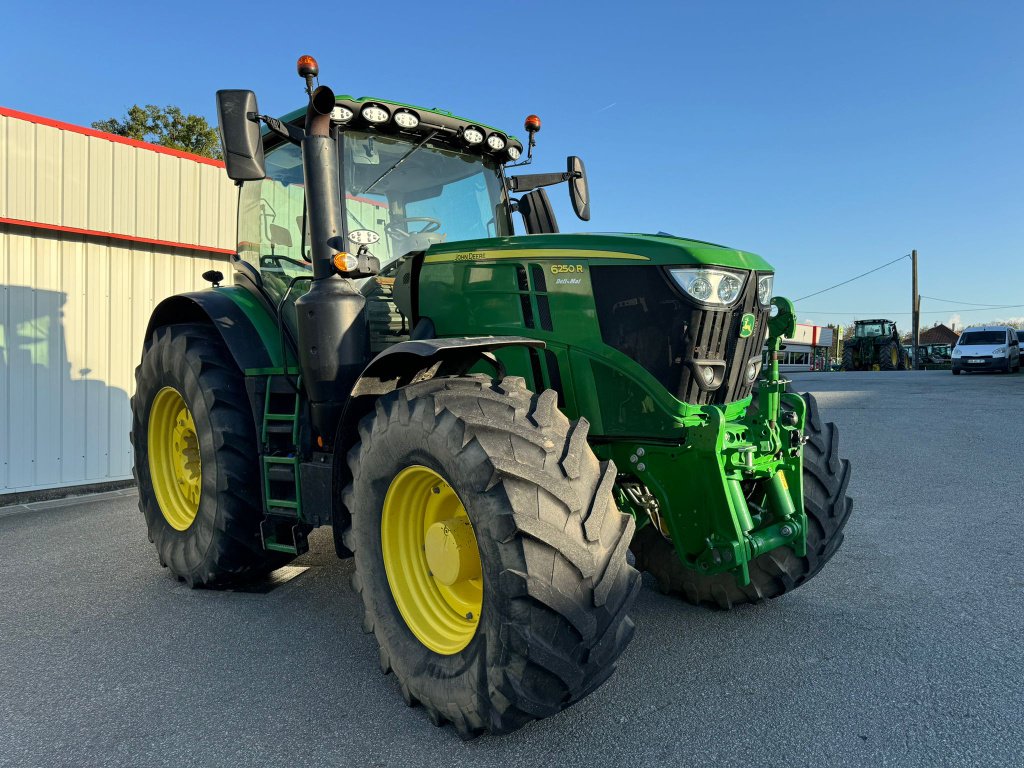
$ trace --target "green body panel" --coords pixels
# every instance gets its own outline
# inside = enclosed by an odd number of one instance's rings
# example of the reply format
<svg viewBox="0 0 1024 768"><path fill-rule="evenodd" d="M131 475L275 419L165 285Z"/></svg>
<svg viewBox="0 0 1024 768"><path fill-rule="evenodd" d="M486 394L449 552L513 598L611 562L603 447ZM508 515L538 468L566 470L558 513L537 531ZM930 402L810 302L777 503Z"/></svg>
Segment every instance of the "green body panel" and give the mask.
<svg viewBox="0 0 1024 768"><path fill-rule="evenodd" d="M755 254L711 243L665 235L622 233L583 233L579 234L539 234L464 241L434 245L428 251L427 262L437 262L450 258L462 261L478 259L477 252L485 252L487 258L515 258L507 252L529 250L533 258L549 259L566 257L575 252L584 254L601 253L601 258L614 259L618 253L623 263L642 261L663 265L703 265L770 272L772 268L765 260Z"/></svg>
<svg viewBox="0 0 1024 768"><path fill-rule="evenodd" d="M780 314L769 322L774 363L764 372L753 409L751 397L721 406L700 406L680 401L640 364L602 340L590 270L601 265L629 265L638 269L693 265L767 272L772 268L757 255L702 242L666 236L627 234L551 235L522 236L436 245L427 250L419 273L418 314L431 320L438 336L511 335L535 337L548 345L543 354L517 347L499 351L508 372L525 378L536 389L557 388L561 407L568 417L589 420L591 446L601 460L613 460L620 469L619 502L641 525L654 524L670 537L684 564L705 573L734 571L740 583L748 583L748 561L776 547L789 545L799 556L807 552L802 483L802 441L805 407L803 399L787 393L778 373L777 354L782 337L796 328L792 305L784 299L775 299ZM653 500L639 503L630 488L643 486ZM796 417L785 425L781 417L783 401ZM551 317L550 331L542 328L541 316ZM751 334L745 317L739 335Z"/></svg>
<svg viewBox="0 0 1024 768"><path fill-rule="evenodd" d="M244 372L246 376L259 375L267 375L283 373L298 374L294 356L286 344L275 317L269 313L265 307L251 292L240 286L234 286L220 286L212 289L230 298L244 313L256 329L260 342L272 361L272 367L265 369L249 369Z"/></svg>

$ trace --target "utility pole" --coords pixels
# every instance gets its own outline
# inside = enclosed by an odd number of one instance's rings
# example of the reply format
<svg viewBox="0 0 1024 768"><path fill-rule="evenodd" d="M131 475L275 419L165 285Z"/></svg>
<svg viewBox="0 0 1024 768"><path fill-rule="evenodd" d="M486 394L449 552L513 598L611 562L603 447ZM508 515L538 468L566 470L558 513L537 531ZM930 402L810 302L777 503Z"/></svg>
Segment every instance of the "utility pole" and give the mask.
<svg viewBox="0 0 1024 768"><path fill-rule="evenodd" d="M912 251L912 333L913 369L918 370L918 352L920 325L920 296L918 290L918 255L916 249Z"/></svg>

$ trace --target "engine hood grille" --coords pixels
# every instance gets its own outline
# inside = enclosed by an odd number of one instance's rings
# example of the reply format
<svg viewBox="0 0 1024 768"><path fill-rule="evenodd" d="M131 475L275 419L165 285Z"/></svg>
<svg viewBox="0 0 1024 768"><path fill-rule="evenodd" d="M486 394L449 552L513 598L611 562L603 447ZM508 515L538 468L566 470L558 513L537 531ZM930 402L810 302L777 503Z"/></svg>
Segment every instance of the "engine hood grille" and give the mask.
<svg viewBox="0 0 1024 768"><path fill-rule="evenodd" d="M757 273L749 271L742 296L731 308L717 309L700 306L683 295L664 269L659 267L613 266L591 268L595 300L603 340L644 367L677 399L694 405L724 404L746 398L754 385L747 377L748 362L760 359L767 328L768 310L758 303L756 293ZM745 314L754 315L753 333L746 337L740 336ZM700 370L710 366L715 372L714 384L707 386L700 377Z"/></svg>

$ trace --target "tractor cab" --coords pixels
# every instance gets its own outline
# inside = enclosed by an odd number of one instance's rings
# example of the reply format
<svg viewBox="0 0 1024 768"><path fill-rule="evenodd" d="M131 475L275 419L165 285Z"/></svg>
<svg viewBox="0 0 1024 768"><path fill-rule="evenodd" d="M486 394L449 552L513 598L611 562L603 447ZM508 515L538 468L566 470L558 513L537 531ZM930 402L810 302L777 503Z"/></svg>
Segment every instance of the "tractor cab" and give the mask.
<svg viewBox="0 0 1024 768"><path fill-rule="evenodd" d="M867 320L865 321L856 321L855 326L854 334L856 338L890 337L894 335L895 324L886 320Z"/></svg>
<svg viewBox="0 0 1024 768"><path fill-rule="evenodd" d="M440 111L369 97L337 96L330 111L330 128L340 174L341 250L375 257L381 273L389 276L402 258L439 244L511 236L514 231L512 215L519 211L528 234L551 233L559 230L543 187L569 180L571 200L581 218L590 218L585 168L579 158L569 157L565 173L506 176L505 169L529 163L540 119L531 114L524 125L530 137L528 156L518 164L523 148L519 140L502 131ZM290 296L295 299L305 291L302 278L310 273L314 262L302 151L295 137L301 134L307 110L297 110L277 120L270 118L261 134L265 176L242 181L238 213L238 256L259 272L267 292L280 299L298 277ZM523 192L521 199L513 199L513 192Z"/></svg>

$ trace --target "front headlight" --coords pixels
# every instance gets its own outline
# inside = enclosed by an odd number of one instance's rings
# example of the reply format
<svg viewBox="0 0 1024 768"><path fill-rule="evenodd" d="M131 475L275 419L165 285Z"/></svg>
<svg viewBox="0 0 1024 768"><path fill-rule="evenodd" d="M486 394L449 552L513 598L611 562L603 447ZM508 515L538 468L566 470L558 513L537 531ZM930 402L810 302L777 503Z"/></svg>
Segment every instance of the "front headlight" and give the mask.
<svg viewBox="0 0 1024 768"><path fill-rule="evenodd" d="M952 352L952 357L955 358L960 358L962 353L960 348L955 348Z"/></svg>
<svg viewBox="0 0 1024 768"><path fill-rule="evenodd" d="M773 275L763 275L758 278L758 285L757 290L759 303L763 306L768 306L771 302L773 291Z"/></svg>
<svg viewBox="0 0 1024 768"><path fill-rule="evenodd" d="M1003 347L998 347L993 350L992 355L995 357L1004 357L1007 350L1005 346L1001 346Z"/></svg>
<svg viewBox="0 0 1024 768"><path fill-rule="evenodd" d="M741 293L745 282L745 274L718 269L706 268L673 268L669 270L673 279L681 289L698 302L709 305L720 306L727 306L735 302Z"/></svg>

